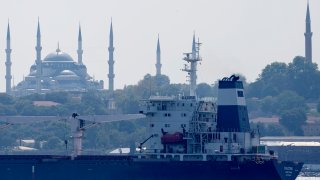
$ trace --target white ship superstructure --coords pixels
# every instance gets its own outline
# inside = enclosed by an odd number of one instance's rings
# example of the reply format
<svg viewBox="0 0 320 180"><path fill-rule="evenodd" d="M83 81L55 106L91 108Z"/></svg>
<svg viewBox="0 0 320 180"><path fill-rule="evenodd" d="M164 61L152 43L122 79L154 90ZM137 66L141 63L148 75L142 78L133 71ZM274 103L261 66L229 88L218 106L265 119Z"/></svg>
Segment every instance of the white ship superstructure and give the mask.
<svg viewBox="0 0 320 180"><path fill-rule="evenodd" d="M257 131L250 130L248 116L242 82L237 80L240 79L234 75L229 78L225 78L219 81L218 102L198 99L194 96L181 96L177 97L153 96L144 101L142 112L147 116L149 128L150 136L146 145L146 153L168 153L214 155L218 156L225 155L226 160L232 160L232 157L243 155L245 156L258 154L270 159L273 154L270 155L265 146L260 145L259 134Z"/></svg>

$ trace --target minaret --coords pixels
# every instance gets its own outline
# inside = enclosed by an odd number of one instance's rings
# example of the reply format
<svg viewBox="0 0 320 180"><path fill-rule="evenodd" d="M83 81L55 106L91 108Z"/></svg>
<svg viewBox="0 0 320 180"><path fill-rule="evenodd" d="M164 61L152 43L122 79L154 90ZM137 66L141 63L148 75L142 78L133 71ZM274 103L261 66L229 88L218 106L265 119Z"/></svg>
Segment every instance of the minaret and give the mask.
<svg viewBox="0 0 320 180"><path fill-rule="evenodd" d="M11 93L11 81L12 77L11 72L11 50L12 52L11 47L11 41L10 32L9 21L8 23L7 32L7 36L6 41L7 39L6 51L5 49L6 55L6 63L5 61L6 69L6 77L5 75L6 83L6 93L10 95Z"/></svg>
<svg viewBox="0 0 320 180"><path fill-rule="evenodd" d="M109 53L109 62L108 60L109 68L109 72L108 76L109 80L109 90L111 94L113 94L114 86L114 76L115 78L114 71L114 67L113 69L114 63L114 59L113 52L114 54L113 37L113 31L112 20L111 23L109 38L109 45L108 49Z"/></svg>
<svg viewBox="0 0 320 180"><path fill-rule="evenodd" d="M41 43L41 39L40 26L39 19L38 19L37 36L37 43L35 48L36 50L36 62L35 60L37 72L36 77L36 93L41 93L41 77L42 73L41 70L42 72L41 63L42 63L41 60L41 49L42 51Z"/></svg>
<svg viewBox="0 0 320 180"><path fill-rule="evenodd" d="M161 60L161 51L160 47L159 34L158 36L157 46L156 55L156 66L155 64L156 68L156 76L161 75L161 65L162 67Z"/></svg>
<svg viewBox="0 0 320 180"><path fill-rule="evenodd" d="M311 31L311 21L309 7L309 1L307 6L306 21L306 30L304 34L305 36L305 55L306 61L311 62L312 62L312 35L313 33Z"/></svg>
<svg viewBox="0 0 320 180"><path fill-rule="evenodd" d="M79 64L83 64L82 59L83 50L82 47L82 36L81 31L81 27L79 24L78 42L78 48L77 52L78 56L78 62Z"/></svg>

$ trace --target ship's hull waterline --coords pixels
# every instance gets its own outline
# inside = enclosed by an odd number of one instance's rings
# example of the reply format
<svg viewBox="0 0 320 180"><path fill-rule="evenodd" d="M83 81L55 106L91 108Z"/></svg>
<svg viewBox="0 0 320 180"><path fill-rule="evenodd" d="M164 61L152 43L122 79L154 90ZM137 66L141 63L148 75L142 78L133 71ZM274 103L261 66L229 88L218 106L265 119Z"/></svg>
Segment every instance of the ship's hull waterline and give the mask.
<svg viewBox="0 0 320 180"><path fill-rule="evenodd" d="M181 161L166 159L140 159L135 156L129 156L125 155L117 156L80 156L72 160L69 156L5 156L0 156L0 174L2 180L92 180L104 180L111 179L113 180L122 179L157 180L198 179L204 180L209 179L227 180L230 179L260 180L267 179L285 179L292 180L296 178L302 167L302 163L282 162L276 160L260 161L254 161L250 160L241 162L231 161Z"/></svg>

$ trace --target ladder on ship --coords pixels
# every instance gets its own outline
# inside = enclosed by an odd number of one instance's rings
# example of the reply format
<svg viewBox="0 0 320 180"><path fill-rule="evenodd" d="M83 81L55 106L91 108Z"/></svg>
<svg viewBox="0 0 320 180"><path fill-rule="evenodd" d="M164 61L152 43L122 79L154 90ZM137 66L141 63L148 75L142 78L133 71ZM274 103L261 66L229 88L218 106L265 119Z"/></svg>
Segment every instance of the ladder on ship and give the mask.
<svg viewBox="0 0 320 180"><path fill-rule="evenodd" d="M191 153L204 153L205 151L204 147L206 143L214 141L213 140L214 134L216 134L213 127L208 124L214 124L216 117L215 113L216 111L215 106L209 102L201 101L199 101L193 114L189 127L189 138L191 139L188 144L191 151Z"/></svg>
<svg viewBox="0 0 320 180"><path fill-rule="evenodd" d="M199 120L199 110L201 109L202 105L203 102L199 102L196 107L196 109L193 113L189 128L190 128L190 136L191 140L190 144L189 142L192 153L201 153L203 150L203 145L202 141L201 128Z"/></svg>

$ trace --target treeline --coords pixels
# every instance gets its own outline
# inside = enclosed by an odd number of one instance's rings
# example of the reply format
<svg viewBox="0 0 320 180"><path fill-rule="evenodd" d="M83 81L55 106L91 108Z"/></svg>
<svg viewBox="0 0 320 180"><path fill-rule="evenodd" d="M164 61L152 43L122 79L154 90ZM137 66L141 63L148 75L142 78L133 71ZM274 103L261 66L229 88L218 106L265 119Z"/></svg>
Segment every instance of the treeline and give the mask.
<svg viewBox="0 0 320 180"><path fill-rule="evenodd" d="M276 116L280 117L279 123L286 128L286 132L282 132L283 135L303 135L302 125L306 124L307 119L307 115L319 115L312 113L309 104L319 104L320 92L320 72L316 63L307 62L304 57L296 56L291 63L274 62L268 65L264 68L256 81L248 85L247 92L248 104L251 114L252 115L257 117L262 116ZM280 128L273 128L273 130Z"/></svg>
<svg viewBox="0 0 320 180"><path fill-rule="evenodd" d="M269 96L275 96L279 95L282 91L292 91L296 93L300 96L307 100L313 101L319 99L320 95L320 73L317 64L306 61L304 57L297 56L288 64L280 62L274 62L266 66L262 71L257 80L249 85L247 92L248 97L254 97L263 98Z"/></svg>

